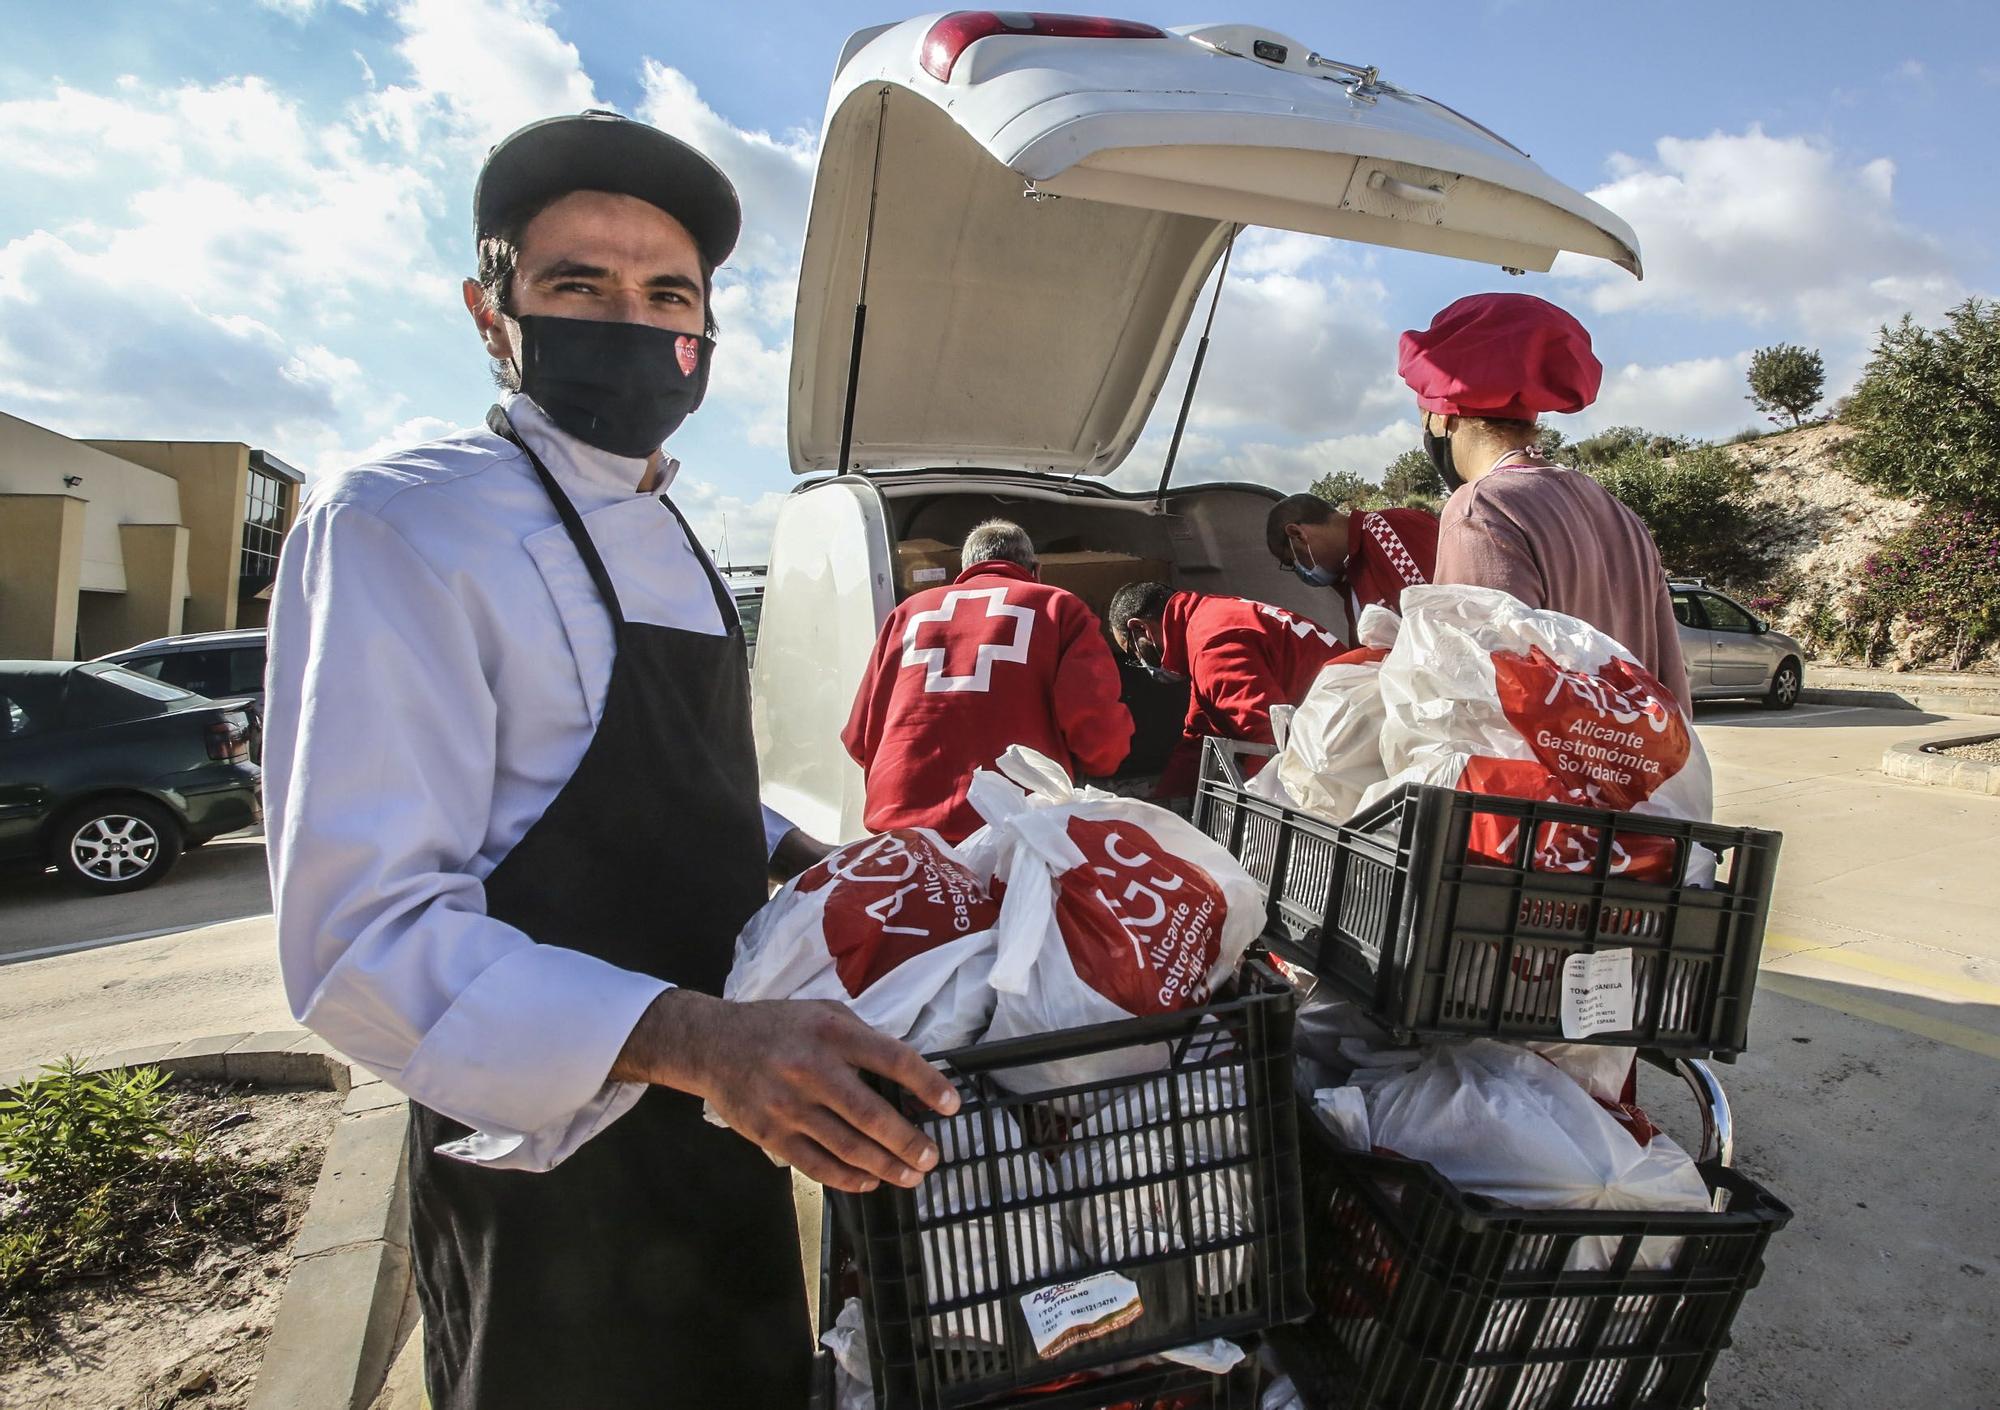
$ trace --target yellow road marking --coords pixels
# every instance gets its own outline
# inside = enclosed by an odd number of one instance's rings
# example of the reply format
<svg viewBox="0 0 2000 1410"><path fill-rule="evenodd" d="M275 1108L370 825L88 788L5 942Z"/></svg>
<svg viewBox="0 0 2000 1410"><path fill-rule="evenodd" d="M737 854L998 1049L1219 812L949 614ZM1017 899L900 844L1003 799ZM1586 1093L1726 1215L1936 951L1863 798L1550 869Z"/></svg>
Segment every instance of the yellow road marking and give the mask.
<svg viewBox="0 0 2000 1410"><path fill-rule="evenodd" d="M1855 950L1850 946L1833 947L1805 941L1767 931L1762 956L1764 963L1801 956L1869 973L1907 985L1950 994L1968 1002L2000 1006L2000 986L1935 969L1886 958Z"/></svg>
<svg viewBox="0 0 2000 1410"><path fill-rule="evenodd" d="M2000 1061L2000 1035L1848 993L1830 994L1816 988L1812 980L1775 971L1763 971L1758 986L1868 1022L1886 1026L1985 1057Z"/></svg>

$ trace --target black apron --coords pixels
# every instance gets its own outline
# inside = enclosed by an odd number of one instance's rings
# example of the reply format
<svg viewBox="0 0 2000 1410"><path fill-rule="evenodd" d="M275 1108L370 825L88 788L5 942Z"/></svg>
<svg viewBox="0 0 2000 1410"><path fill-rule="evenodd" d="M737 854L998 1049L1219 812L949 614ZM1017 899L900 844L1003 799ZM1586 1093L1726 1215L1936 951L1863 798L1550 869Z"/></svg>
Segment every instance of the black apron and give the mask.
<svg viewBox="0 0 2000 1410"><path fill-rule="evenodd" d="M805 1406L811 1349L789 1176L740 1135L704 1122L698 1098L652 1086L634 1107L548 1173L492 1170L433 1153L436 1146L465 1136L468 1128L413 1103L409 1163L415 1277L424 1324L427 1387L435 1410ZM612 618L616 652L601 721L574 775L484 884L488 913L535 938L709 994L720 995L738 931L766 899L766 851L751 730L745 646L731 600L679 514L667 501L710 581L727 632L716 636L625 620L613 586L576 510L537 456L523 447ZM521 444L497 406L487 420L494 432ZM540 1035L524 1031L503 1040L533 1045Z"/></svg>

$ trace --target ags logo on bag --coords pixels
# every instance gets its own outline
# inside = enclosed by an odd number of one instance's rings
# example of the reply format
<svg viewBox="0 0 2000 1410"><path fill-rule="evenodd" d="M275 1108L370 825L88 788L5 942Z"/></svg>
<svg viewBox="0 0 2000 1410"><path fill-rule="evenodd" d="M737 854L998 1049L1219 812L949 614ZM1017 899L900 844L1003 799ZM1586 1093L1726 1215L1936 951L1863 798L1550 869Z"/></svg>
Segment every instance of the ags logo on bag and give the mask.
<svg viewBox="0 0 2000 1410"><path fill-rule="evenodd" d="M936 947L993 928L1000 908L971 872L940 850L930 837L918 830L898 829L839 849L801 875L794 884L798 894L809 894L830 886L821 922L827 948L845 990L855 998L904 961Z"/></svg>
<svg viewBox="0 0 2000 1410"><path fill-rule="evenodd" d="M1085 863L1060 877L1056 907L1058 924L1078 976L1093 989L1129 1013L1141 1015L1169 1012L1207 1001L1208 976L1218 957L1227 904L1214 879L1202 868L1163 848L1137 823L1070 818L1066 833L1084 854Z"/></svg>
<svg viewBox="0 0 2000 1410"><path fill-rule="evenodd" d="M1538 646L1526 652L1493 651L1496 697L1506 717L1534 756L1531 760L1473 757L1458 783L1466 791L1629 812L1685 766L1692 748L1687 721L1665 686L1640 666L1616 656L1591 673L1566 669ZM1532 865L1539 871L1588 871L1595 863L1600 843L1599 829L1548 823L1534 840ZM1676 848L1668 839L1622 832L1611 839L1610 873L1645 880L1671 881ZM1478 856L1513 865L1518 827L1513 819L1483 813L1475 817L1468 849Z"/></svg>

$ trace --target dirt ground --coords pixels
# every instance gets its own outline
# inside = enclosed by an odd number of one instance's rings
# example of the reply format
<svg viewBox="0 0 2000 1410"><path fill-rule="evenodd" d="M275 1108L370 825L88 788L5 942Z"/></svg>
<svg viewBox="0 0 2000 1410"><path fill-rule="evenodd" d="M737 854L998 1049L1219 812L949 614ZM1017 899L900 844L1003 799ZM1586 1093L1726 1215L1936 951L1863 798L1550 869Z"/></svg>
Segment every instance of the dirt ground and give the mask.
<svg viewBox="0 0 2000 1410"><path fill-rule="evenodd" d="M210 1248L193 1266L65 1290L52 1300L52 1310L32 1346L0 1348L0 1410L164 1410L168 1407L237 1410L246 1405L288 1273L290 1246L305 1212L342 1099L335 1091L269 1089L176 1081L197 1122L205 1125L245 1111L251 1118L217 1134L215 1149L251 1160L279 1160L298 1147L307 1153L285 1180L286 1218L279 1232L260 1244L227 1244Z"/></svg>

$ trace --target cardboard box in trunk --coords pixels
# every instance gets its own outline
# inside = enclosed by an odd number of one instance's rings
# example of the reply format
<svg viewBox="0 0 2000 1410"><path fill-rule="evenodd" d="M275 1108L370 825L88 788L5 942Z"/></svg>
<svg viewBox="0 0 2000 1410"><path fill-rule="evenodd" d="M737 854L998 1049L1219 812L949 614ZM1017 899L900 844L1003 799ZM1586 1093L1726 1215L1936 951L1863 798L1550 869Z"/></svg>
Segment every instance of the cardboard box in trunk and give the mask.
<svg viewBox="0 0 2000 1410"><path fill-rule="evenodd" d="M899 593L905 595L950 583L959 574L960 548L934 539L919 538L902 541L895 545L896 579Z"/></svg>
<svg viewBox="0 0 2000 1410"><path fill-rule="evenodd" d="M1041 581L1076 593L1102 620L1114 594L1126 583L1148 581L1171 582L1171 569L1167 561L1114 552L1083 551L1041 554Z"/></svg>

